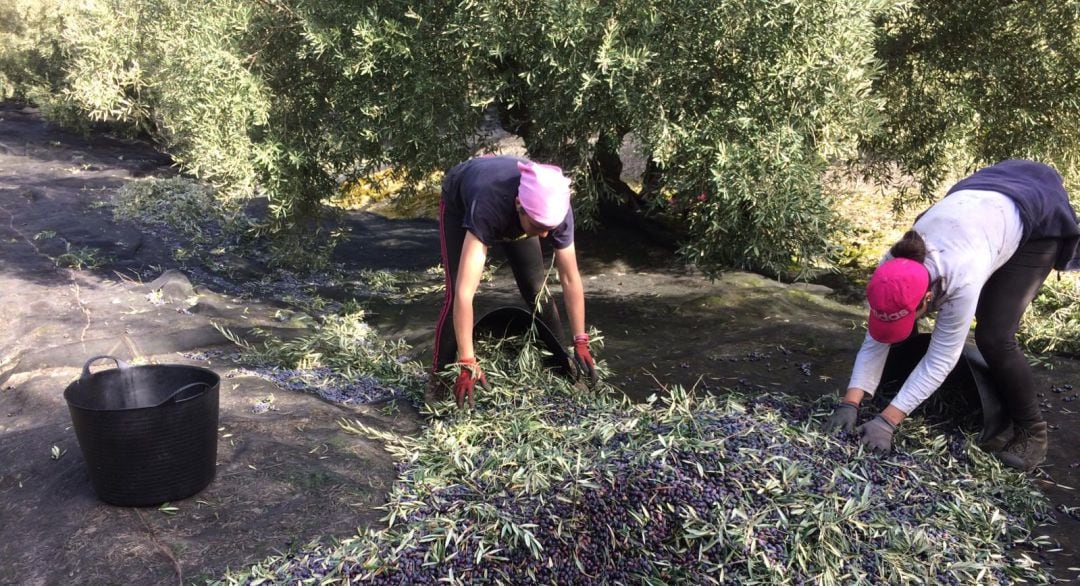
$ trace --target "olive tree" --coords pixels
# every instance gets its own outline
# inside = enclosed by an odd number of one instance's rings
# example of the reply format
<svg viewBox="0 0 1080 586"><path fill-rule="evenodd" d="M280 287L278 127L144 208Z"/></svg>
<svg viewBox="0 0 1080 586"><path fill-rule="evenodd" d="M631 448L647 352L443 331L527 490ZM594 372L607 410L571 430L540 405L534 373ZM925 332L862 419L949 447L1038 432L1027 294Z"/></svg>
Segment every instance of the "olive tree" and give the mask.
<svg viewBox="0 0 1080 586"><path fill-rule="evenodd" d="M137 2L103 0L83 4L70 19L65 36L70 54L64 100L96 120L119 121L153 137L184 170L212 183L227 206L259 194L268 197L270 216L256 228L272 237L275 263L319 266L325 257L311 250L327 252L316 220L324 208L319 204L336 186L331 178L339 160L334 147L341 138L325 131L331 106L325 98L339 75L332 60L306 31L304 15L291 10L287 3L234 0L141 0Z"/></svg>
<svg viewBox="0 0 1080 586"><path fill-rule="evenodd" d="M270 96L261 82L249 69L251 57L237 44L253 17L252 3L241 0L142 0L134 3L123 0L101 0L81 4L71 13L64 35L69 55L66 64L67 76L62 98L92 119L123 122L153 136L183 168L218 185L227 196L251 194L255 184L256 163L262 155L252 137L267 126Z"/></svg>
<svg viewBox="0 0 1080 586"><path fill-rule="evenodd" d="M689 259L705 267L738 266L784 270L810 260L823 251L830 213L820 179L829 162L854 156L857 137L871 132L880 105L869 92L876 67L873 55L874 18L890 4L868 0L724 1L567 1L476 0L450 3L434 2L402 9L401 2L377 2L355 20L349 50L343 53L343 70L356 77L352 98L338 101L361 109L349 117L374 134L388 160L416 165L418 169L450 165L478 144L474 132L484 112L494 107L506 128L522 136L532 157L559 163L574 173L584 209L599 196L614 195L632 203L674 210L686 231L684 251ZM649 164L640 185L628 185L620 176L619 147L631 136Z"/></svg>
<svg viewBox="0 0 1080 586"><path fill-rule="evenodd" d="M97 120L121 120L154 135L184 168L221 186L225 194L252 194L258 186L270 198L276 229L310 227L302 218L317 213L337 180L390 166L419 179L488 147L479 131L493 111L506 129L521 136L531 156L563 165L575 178L581 215L591 217L599 201L610 200L670 216L683 233L686 258L707 268L736 265L780 271L806 263L822 251L830 214L820 177L829 162L853 156L856 136L871 134L879 105L868 91L877 66L873 59L874 17L890 4L884 0L716 0L658 1L514 0L323 2L308 0L139 0L98 0L77 5L63 35L67 56L64 100ZM624 182L619 148L629 140L648 163L639 183Z"/></svg>
<svg viewBox="0 0 1080 586"><path fill-rule="evenodd" d="M0 78L8 95L29 96L24 88L37 87L37 99L150 133L184 168L218 185L227 197L265 193L271 201L271 229L302 234L338 181L389 167L416 180L490 147L480 130L494 118L524 141L531 157L563 165L575 178L578 208L587 220L605 201L627 206L677 226L686 258L706 268L740 266L779 272L805 267L824 251L832 214L821 176L830 165L858 158L917 176L928 189L947 176L1010 155L1041 158L1076 178L1078 98L1078 2L1036 3L905 0L616 0L600 3L583 0L377 0L361 3L302 0L99 0L77 3L19 0L5 8L0 34L12 42L0 49ZM631 144L646 164L641 177L625 178L620 151Z"/></svg>
<svg viewBox="0 0 1080 586"><path fill-rule="evenodd" d="M1058 2L1008 1L916 0L899 5L880 20L877 53L883 64L883 73L875 84L875 93L887 101L882 132L866 138L867 153L885 167L898 162L902 171L918 177L925 193L933 192L942 181L1003 159L1021 157L1038 159L1053 164L1074 183L1080 176L1077 157L1080 152L1080 17L1080 2L1070 0Z"/></svg>
<svg viewBox="0 0 1080 586"><path fill-rule="evenodd" d="M64 75L64 45L62 37L67 10L61 0L10 0L0 5L0 99L15 99L37 101L45 101L60 89Z"/></svg>

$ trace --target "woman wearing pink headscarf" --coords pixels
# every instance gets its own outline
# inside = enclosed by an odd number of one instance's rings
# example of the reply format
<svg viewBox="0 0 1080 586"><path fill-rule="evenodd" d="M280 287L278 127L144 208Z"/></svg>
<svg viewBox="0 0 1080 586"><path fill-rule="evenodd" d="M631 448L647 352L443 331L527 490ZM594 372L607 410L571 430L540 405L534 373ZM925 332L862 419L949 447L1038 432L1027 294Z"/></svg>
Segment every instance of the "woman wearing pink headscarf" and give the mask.
<svg viewBox="0 0 1080 586"><path fill-rule="evenodd" d="M589 337L585 329L585 308L583 287L577 264L574 242L574 220L570 202L570 181L559 168L509 156L489 156L469 160L450 169L443 178L440 211L440 233L442 260L446 277L446 297L436 327L433 355L432 388L439 386L438 373L454 362L462 366L454 386L454 393L459 407L467 400L472 404L476 385L486 386L486 379L473 351L473 298L478 286L489 247L500 243L506 253L521 295L531 308L536 304L545 282L545 267L540 240L551 242L573 336L575 361L580 375L592 381L596 379L595 363L589 351ZM558 337L562 333L561 319L552 299L541 302L541 317Z"/></svg>

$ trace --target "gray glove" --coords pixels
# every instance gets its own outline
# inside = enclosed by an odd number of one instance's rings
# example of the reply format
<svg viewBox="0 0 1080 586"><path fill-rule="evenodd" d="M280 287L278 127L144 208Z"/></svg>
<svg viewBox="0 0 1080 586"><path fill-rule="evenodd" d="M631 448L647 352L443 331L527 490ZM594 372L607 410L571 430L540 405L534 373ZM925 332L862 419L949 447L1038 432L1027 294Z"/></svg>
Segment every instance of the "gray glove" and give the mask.
<svg viewBox="0 0 1080 586"><path fill-rule="evenodd" d="M896 427L885 419L879 414L871 420L859 427L858 432L860 436L860 442L868 447L872 451L887 454L892 450L892 440Z"/></svg>
<svg viewBox="0 0 1080 586"><path fill-rule="evenodd" d="M854 431L858 413L858 405L846 401L842 401L837 405L824 426L827 431L833 431L840 430L850 433Z"/></svg>

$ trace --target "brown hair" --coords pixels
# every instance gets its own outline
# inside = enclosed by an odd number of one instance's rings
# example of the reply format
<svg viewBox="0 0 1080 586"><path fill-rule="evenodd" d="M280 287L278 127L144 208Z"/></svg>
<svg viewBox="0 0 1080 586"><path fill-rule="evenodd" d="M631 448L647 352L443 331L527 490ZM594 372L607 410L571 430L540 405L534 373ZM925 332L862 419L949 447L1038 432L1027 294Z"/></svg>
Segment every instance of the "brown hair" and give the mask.
<svg viewBox="0 0 1080 586"><path fill-rule="evenodd" d="M922 263L925 259L927 253L926 244L922 237L914 230L909 230L903 235L901 239L892 245L889 252L895 258L905 258Z"/></svg>

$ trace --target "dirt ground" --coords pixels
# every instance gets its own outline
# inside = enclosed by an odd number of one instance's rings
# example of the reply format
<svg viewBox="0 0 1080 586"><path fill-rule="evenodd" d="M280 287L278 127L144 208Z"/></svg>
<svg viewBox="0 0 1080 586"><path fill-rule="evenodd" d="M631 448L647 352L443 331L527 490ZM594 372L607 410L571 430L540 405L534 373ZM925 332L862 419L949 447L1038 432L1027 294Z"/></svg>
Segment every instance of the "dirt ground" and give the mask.
<svg viewBox="0 0 1080 586"><path fill-rule="evenodd" d="M0 332L0 583L41 584L196 583L317 539L346 538L359 528L380 526L380 504L395 475L394 463L378 443L343 434L337 423L342 417L359 418L375 428L414 434L423 421L405 400L351 408L281 389L262 379L237 373L230 362L193 360L191 353L229 346L211 319L239 332L258 325L287 335L303 330L295 310L271 295L238 296L225 279L207 279L174 261L167 241L114 218L100 203L133 177L169 174L168 160L144 144L94 135L85 139L46 125L34 110L11 103L0 105L0 312L5 327ZM808 397L836 394L845 384L862 332L863 310L832 300L828 289L817 285L785 285L753 274L733 272L711 281L679 267L670 250L654 247L634 233L609 230L600 233L582 231L576 240L587 289L588 323L603 332L604 348L596 353L610 372L608 380L636 399L677 384L707 392L785 393ZM95 498L62 394L89 357L103 354L150 362L199 364L217 371L222 377L216 480L201 493L173 504L177 509L111 507ZM416 274L438 264L437 226L429 220L393 220L357 211L346 218L351 235L334 253L350 275L371 269ZM1049 460L1032 481L1056 507L1079 507L1075 488L1080 488L1079 426L1069 404L1079 391L1052 392L1080 384L1080 362L1054 357L1052 370L1036 369L1051 429ZM438 291L398 301L350 287L325 287L319 293L330 299L360 299L369 310L369 319L386 337L407 339L416 358L428 361L431 330L442 301ZM1077 577L1080 520L1056 510L1057 523L1036 530L1061 543L1061 552L1040 554L1061 579ZM508 267L500 267L479 294L477 313L519 301ZM81 246L92 246L111 257L104 266L90 271L58 267L54 259ZM258 413L254 406L272 394L277 409Z"/></svg>

